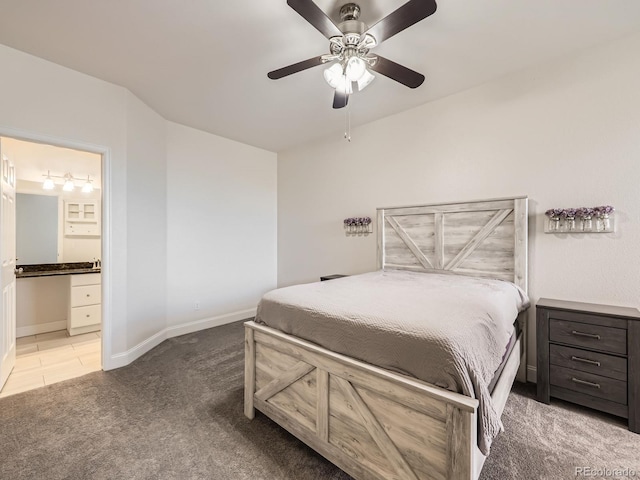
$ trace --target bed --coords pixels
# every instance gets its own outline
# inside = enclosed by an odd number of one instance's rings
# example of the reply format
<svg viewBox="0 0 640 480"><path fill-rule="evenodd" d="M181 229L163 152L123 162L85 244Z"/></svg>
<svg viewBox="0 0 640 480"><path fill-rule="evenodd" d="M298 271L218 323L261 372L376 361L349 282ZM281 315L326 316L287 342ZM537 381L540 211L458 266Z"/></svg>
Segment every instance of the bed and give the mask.
<svg viewBox="0 0 640 480"><path fill-rule="evenodd" d="M253 322L246 322L245 327L245 415L253 419L256 408L356 479L476 479L486 458L479 449L478 424L482 425L478 399L443 388L403 373L401 369L381 367L346 354L349 350L339 353L296 335ZM408 275L435 274L441 277L452 275L510 281L526 293L527 286L527 197L395 208L378 209L378 266L380 272L405 271ZM515 377L525 380L525 315L523 311L517 317L521 327L512 349L501 365L501 372L490 395L492 406L499 418Z"/></svg>

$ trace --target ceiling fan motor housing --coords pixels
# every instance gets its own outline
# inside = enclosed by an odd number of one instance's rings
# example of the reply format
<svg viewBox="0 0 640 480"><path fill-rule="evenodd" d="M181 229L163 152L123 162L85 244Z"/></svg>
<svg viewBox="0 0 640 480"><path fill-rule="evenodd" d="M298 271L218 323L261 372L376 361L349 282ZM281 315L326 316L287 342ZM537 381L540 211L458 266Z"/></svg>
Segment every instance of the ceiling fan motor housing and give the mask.
<svg viewBox="0 0 640 480"><path fill-rule="evenodd" d="M358 20L360 15L360 7L354 3L349 3L342 6L340 10L340 16L341 22L337 27L345 34L356 34L360 35L367 30L367 26L362 22Z"/></svg>
<svg viewBox="0 0 640 480"><path fill-rule="evenodd" d="M349 3L342 6L339 12L341 21L354 20L358 20L360 13L360 6L354 3Z"/></svg>

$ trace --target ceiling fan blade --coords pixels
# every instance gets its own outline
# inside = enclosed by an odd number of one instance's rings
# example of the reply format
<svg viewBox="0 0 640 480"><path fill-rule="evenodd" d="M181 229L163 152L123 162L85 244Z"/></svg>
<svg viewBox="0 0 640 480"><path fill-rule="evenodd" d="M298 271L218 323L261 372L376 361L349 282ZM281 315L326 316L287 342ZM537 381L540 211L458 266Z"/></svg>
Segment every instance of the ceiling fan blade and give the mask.
<svg viewBox="0 0 640 480"><path fill-rule="evenodd" d="M316 66L324 64L325 62L322 58L322 56L318 56L275 70L268 73L268 78L275 80Z"/></svg>
<svg viewBox="0 0 640 480"><path fill-rule="evenodd" d="M306 20L326 37L329 38L336 36L342 36L343 34L333 22L312 0L287 0L287 4L292 8Z"/></svg>
<svg viewBox="0 0 640 480"><path fill-rule="evenodd" d="M394 62L383 57L377 56L377 60L370 68L375 71L410 88L417 88L423 83L425 79L424 75Z"/></svg>
<svg viewBox="0 0 640 480"><path fill-rule="evenodd" d="M337 89L335 92L333 104L333 108L335 109L339 109L347 106L349 97L349 93L339 92Z"/></svg>
<svg viewBox="0 0 640 480"><path fill-rule="evenodd" d="M410 0L402 6L374 25L366 32L374 37L378 44L431 15L436 11L437 7L435 0Z"/></svg>

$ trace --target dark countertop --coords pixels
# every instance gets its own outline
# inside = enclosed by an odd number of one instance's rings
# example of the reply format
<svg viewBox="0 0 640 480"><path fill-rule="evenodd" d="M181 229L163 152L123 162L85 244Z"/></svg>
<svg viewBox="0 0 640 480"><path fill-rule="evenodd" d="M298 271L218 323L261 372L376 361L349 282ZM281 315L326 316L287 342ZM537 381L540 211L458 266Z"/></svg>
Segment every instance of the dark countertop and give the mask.
<svg viewBox="0 0 640 480"><path fill-rule="evenodd" d="M21 273L16 273L16 278L42 277L45 276L72 275L80 274L101 273L101 268L93 268L93 262L74 262L72 263L36 264L34 265L17 265L16 269L19 271L22 269Z"/></svg>

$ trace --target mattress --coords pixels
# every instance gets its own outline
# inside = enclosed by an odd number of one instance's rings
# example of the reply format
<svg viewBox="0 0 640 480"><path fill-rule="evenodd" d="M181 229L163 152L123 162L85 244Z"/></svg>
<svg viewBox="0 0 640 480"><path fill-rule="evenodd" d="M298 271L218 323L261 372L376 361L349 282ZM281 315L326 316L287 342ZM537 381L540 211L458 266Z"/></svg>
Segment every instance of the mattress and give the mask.
<svg viewBox="0 0 640 480"><path fill-rule="evenodd" d="M479 400L479 420L478 447L487 456L492 441L502 428L499 416L492 407L489 386L503 359L507 345L513 333L513 323L519 312L530 306L526 294L514 284L504 281L456 275L387 270L346 277L330 281L299 285L278 289L265 294L258 306L256 321L334 351L386 369L408 375Z"/></svg>

